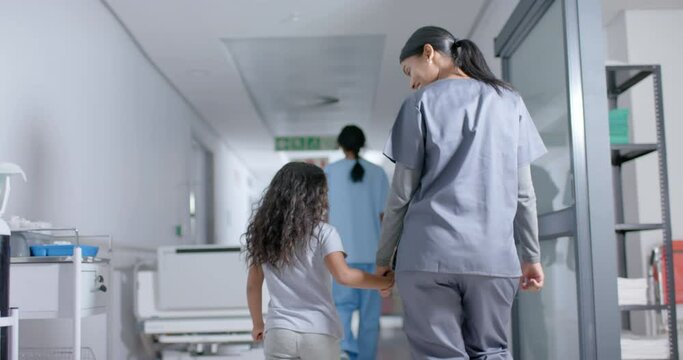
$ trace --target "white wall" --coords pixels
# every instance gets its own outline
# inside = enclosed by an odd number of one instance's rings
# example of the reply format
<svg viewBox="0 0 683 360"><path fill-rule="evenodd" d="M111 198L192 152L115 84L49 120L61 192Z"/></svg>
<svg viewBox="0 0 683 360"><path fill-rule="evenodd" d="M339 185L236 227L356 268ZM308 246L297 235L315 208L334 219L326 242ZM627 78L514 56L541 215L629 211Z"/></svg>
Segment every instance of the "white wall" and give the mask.
<svg viewBox="0 0 683 360"><path fill-rule="evenodd" d="M199 141L213 153L215 165L214 176L215 187L214 191L215 203L214 211L215 221L215 235L217 243L229 245L238 245L242 235L246 229L246 225L251 214L251 207L255 194L260 194L260 187L254 184L254 179L242 162L204 122L194 121L192 127L192 136Z"/></svg>
<svg viewBox="0 0 683 360"><path fill-rule="evenodd" d="M495 57L494 44L494 40L498 35L512 13L518 4L518 0L487 0L487 4L484 10L481 18L469 34L470 40L474 41L480 48L487 62L493 73L502 79L502 64L500 58Z"/></svg>
<svg viewBox="0 0 683 360"><path fill-rule="evenodd" d="M48 221L60 226L77 226L85 233L106 233L114 236L116 253L113 295L113 327L110 337L115 359L129 358L128 350L138 347L132 313L132 264L139 259L153 258L154 253L134 250L138 248L152 249L161 244L178 244L187 242L191 139L196 137L215 154L216 236L220 243L237 243L249 213L248 204L250 174L242 164L148 61L121 26L101 2L88 0L51 1L24 0L0 2L0 160L18 163L25 169L29 180L28 184L15 183L7 214ZM176 237L174 227L180 224L186 229L184 237Z"/></svg>
<svg viewBox="0 0 683 360"><path fill-rule="evenodd" d="M681 65L683 50L680 46L680 35L683 31L683 9L667 9L665 10L628 10L620 13L607 24L605 30L607 41L607 60L615 63L638 64L660 64L662 68L663 97L668 161L668 169L672 230L673 239L683 240L683 187L680 182L683 177L683 164L680 160L680 156L683 152L683 144L678 138L683 132L683 104L680 100L681 92L679 84L683 83L683 69ZM636 189L636 191L625 196L626 220L630 222L655 223L661 222L657 156L651 155L624 168L625 189ZM633 143L656 142L656 135L652 80L647 80L633 88L629 94L620 99L619 106L631 109L630 125ZM661 244L662 238L660 230L638 234L631 234L627 239L628 272L630 277L643 277L647 275L648 257L653 247ZM632 315L632 323L643 324L643 320L633 319L642 315Z"/></svg>

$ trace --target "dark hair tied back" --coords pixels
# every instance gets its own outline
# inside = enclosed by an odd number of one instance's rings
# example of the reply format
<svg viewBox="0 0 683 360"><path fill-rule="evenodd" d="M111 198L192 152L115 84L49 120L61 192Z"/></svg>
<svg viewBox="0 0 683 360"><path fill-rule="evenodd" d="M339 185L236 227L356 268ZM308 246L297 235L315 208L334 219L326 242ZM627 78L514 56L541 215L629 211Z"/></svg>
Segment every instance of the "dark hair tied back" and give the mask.
<svg viewBox="0 0 683 360"><path fill-rule="evenodd" d="M356 163L352 169L350 175L353 182L361 182L364 177L365 170L361 164L359 154L361 148L365 146L366 139L362 130L358 126L350 125L343 128L338 138L338 143L344 150L352 152L355 157Z"/></svg>
<svg viewBox="0 0 683 360"><path fill-rule="evenodd" d="M434 26L427 26L419 29L414 32L407 41L401 52L400 61L402 61L409 57L417 55L422 55L425 45L430 44L435 50L452 57L455 64L469 77L485 83L491 86L500 94L502 89L512 90L512 87L507 83L497 78L491 71L487 64L483 55L477 45L469 39L457 39L449 32L442 28Z"/></svg>

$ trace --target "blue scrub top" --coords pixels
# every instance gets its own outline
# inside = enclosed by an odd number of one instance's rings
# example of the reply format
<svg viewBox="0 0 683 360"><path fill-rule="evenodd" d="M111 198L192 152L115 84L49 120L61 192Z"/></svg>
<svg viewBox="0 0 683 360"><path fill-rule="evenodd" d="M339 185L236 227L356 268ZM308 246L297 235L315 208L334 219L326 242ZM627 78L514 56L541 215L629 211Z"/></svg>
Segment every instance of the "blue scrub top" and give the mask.
<svg viewBox="0 0 683 360"><path fill-rule="evenodd" d="M420 173L420 183L410 203L405 217L398 250L397 271L420 271L509 277L522 275L513 237L513 224L517 208L518 186L518 169L528 165L547 151L519 93L502 89L500 94L491 86L473 79L443 79L423 88L406 99L399 113L384 151L388 158Z"/></svg>
<svg viewBox="0 0 683 360"><path fill-rule="evenodd" d="M387 176L382 168L363 159L359 161L366 171L362 181L356 183L352 182L350 173L356 161L344 159L328 165L325 169L328 181L330 210L329 215L329 223L335 227L341 236L347 257L347 263L369 263L374 264L379 241L380 227L380 214L384 211L389 186Z"/></svg>

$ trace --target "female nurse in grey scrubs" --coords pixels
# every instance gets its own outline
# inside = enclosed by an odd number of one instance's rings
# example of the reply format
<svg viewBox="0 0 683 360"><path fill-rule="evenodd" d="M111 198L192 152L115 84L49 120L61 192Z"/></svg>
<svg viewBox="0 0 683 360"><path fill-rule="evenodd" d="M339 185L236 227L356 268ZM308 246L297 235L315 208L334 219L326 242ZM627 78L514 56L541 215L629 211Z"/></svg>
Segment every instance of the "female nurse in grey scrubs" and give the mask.
<svg viewBox="0 0 683 360"><path fill-rule="evenodd" d="M377 258L377 272L383 274L390 271L392 255L396 247L396 282L405 310L404 327L414 359L513 359L508 350L507 334L513 300L518 288L535 291L542 289L544 276L540 261L535 196L530 173L530 163L545 153L546 149L519 94L492 74L477 46L469 40L457 39L444 28L425 27L417 30L408 40L401 52L400 65L415 92L404 101L384 150L386 156L396 164L392 186L387 203ZM520 244L520 255L515 245L515 238Z"/></svg>

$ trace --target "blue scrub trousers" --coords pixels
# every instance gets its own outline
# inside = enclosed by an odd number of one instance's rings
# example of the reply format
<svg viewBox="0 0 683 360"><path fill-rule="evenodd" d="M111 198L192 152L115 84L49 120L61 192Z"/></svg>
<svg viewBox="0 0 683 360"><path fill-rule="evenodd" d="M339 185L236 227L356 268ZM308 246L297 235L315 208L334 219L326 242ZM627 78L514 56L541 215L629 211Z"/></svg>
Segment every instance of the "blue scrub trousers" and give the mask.
<svg viewBox="0 0 683 360"><path fill-rule="evenodd" d="M333 287L333 295L337 310L344 328L344 335L341 344L341 349L348 354L351 360L373 360L376 358L379 335L379 321L381 313L381 298L378 290L366 290L349 288L334 282ZM352 313L357 310L359 311L359 325L358 338L354 338L351 326ZM350 263L349 266L370 273L374 273L375 269L375 264L354 263Z"/></svg>

